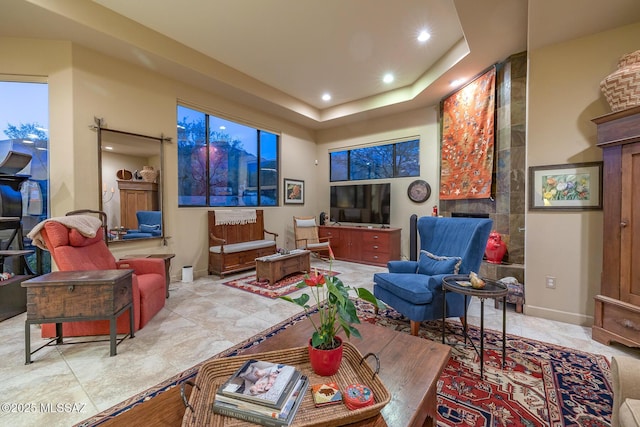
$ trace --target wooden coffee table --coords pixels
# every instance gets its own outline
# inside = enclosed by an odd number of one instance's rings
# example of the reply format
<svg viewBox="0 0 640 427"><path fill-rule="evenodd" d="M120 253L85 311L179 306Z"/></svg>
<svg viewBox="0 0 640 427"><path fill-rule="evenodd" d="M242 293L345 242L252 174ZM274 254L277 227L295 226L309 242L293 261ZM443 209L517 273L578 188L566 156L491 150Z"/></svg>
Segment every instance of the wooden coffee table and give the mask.
<svg viewBox="0 0 640 427"><path fill-rule="evenodd" d="M265 279L272 285L279 280L291 274L298 272L310 272L310 251L304 250L281 255L279 254L256 258L256 280Z"/></svg>
<svg viewBox="0 0 640 427"><path fill-rule="evenodd" d="M377 416L351 425L352 426L436 426L437 406L437 382L449 359L450 347L436 342L395 331L389 328L367 324L356 325L362 335L363 339L354 338L350 341L363 355L373 351L380 357L380 379L393 397ZM102 424L106 427L125 425L132 427L140 427L150 425L181 426L185 408L180 393L180 387L174 387ZM305 319L242 353L250 354L306 345L312 332L312 324Z"/></svg>
<svg viewBox="0 0 640 427"><path fill-rule="evenodd" d="M380 326L365 323L356 326L363 338L352 338L350 342L364 355L370 352L377 354L380 360L380 378L392 396L391 400L382 410L378 416L350 425L355 426L436 426L437 406L437 382L450 357L450 347L445 345ZM304 320L242 353L248 354L306 345L313 330L311 322Z"/></svg>

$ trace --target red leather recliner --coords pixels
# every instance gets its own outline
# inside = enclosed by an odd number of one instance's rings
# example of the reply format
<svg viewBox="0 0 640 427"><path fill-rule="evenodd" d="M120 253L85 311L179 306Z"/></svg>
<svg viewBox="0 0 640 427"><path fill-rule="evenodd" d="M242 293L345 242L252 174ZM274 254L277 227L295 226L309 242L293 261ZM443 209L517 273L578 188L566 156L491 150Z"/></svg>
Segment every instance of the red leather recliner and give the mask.
<svg viewBox="0 0 640 427"><path fill-rule="evenodd" d="M149 258L131 259L116 261L106 244L102 235L98 232L95 237L86 237L77 230L66 226L56 221L49 221L43 224L41 235L57 266L60 271L102 270L107 269L129 268L134 270L132 277L132 287L134 318L134 326L136 331L148 323L162 308L165 304L166 283L164 261L160 259ZM63 323L63 336L109 335L109 320L98 320L93 321L71 322ZM129 333L129 314L127 310L117 320L117 333ZM55 324L42 324L42 337L55 337Z"/></svg>

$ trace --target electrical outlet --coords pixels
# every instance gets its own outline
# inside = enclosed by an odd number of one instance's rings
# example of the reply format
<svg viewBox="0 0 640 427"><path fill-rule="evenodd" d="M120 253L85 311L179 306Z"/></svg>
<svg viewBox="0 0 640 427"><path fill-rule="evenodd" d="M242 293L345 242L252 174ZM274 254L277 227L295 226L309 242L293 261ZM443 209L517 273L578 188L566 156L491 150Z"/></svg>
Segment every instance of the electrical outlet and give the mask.
<svg viewBox="0 0 640 427"><path fill-rule="evenodd" d="M556 287L556 278L552 276L546 276L546 287L551 289L555 289Z"/></svg>

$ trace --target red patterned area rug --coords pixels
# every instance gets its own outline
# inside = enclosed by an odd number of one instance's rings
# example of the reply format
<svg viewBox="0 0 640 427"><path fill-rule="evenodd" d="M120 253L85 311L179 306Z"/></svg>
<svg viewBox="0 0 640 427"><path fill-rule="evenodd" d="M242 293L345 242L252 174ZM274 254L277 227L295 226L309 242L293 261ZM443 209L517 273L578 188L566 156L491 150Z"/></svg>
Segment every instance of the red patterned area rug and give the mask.
<svg viewBox="0 0 640 427"><path fill-rule="evenodd" d="M438 426L463 426L467 427L492 426L557 426L610 426L613 393L608 359L603 356L508 334L506 339L507 353L505 368L501 370L502 360L502 333L485 329L485 380L480 379L479 357L472 348L464 346L463 329L461 323L447 320L445 331L446 340L452 345L452 356L438 382ZM376 316L371 305L362 302L358 307L360 320L392 328L398 331L410 333L409 321L393 309L386 310L382 315ZM440 342L442 338L442 321L422 322L418 336ZM470 326L468 333L479 344L479 327Z"/></svg>
<svg viewBox="0 0 640 427"><path fill-rule="evenodd" d="M603 356L507 334L507 362L505 368L501 369L501 349L488 349L485 358L485 380L480 380L479 359L472 348L453 345L451 358L438 383L438 414L437 423L438 427L457 426L471 427L518 426L587 427L610 426L613 393L611 383L609 361ZM76 425L84 427L97 426L146 401L195 377L202 363L191 368ZM408 333L410 329L409 321L393 309L383 310L377 317L368 303L357 303L358 312L362 321L380 325ZM305 315L297 315L213 357L214 358L234 356L297 323L306 320ZM441 341L442 322L422 322L420 336L426 339ZM462 327L459 322L446 321L446 338L452 342L461 342ZM487 346L497 347L501 340L501 333L485 329ZM474 339L479 336L479 329L470 325L469 333Z"/></svg>
<svg viewBox="0 0 640 427"><path fill-rule="evenodd" d="M271 286L268 281L258 281L255 274L221 283L221 284L271 298L276 298L294 292L298 289L296 285L304 279L306 273L296 273L283 278ZM317 269L318 274L329 275L338 275L338 272L321 269Z"/></svg>

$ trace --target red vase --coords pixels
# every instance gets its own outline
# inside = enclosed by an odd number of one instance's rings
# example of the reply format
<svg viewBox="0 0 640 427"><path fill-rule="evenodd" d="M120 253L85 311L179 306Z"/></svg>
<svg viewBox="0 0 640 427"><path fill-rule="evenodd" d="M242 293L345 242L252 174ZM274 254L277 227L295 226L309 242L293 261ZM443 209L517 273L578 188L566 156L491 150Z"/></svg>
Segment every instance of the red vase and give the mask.
<svg viewBox="0 0 640 427"><path fill-rule="evenodd" d="M336 349L325 350L314 348L311 344L311 339L309 340L308 347L309 358L313 370L317 375L324 376L331 376L338 372L341 362L343 354L343 349L342 340L338 337L335 339L339 341L339 345Z"/></svg>
<svg viewBox="0 0 640 427"><path fill-rule="evenodd" d="M500 264L502 261L507 249L506 245L501 239L501 235L496 231L492 231L489 236L486 247L485 254L488 262L491 263Z"/></svg>

